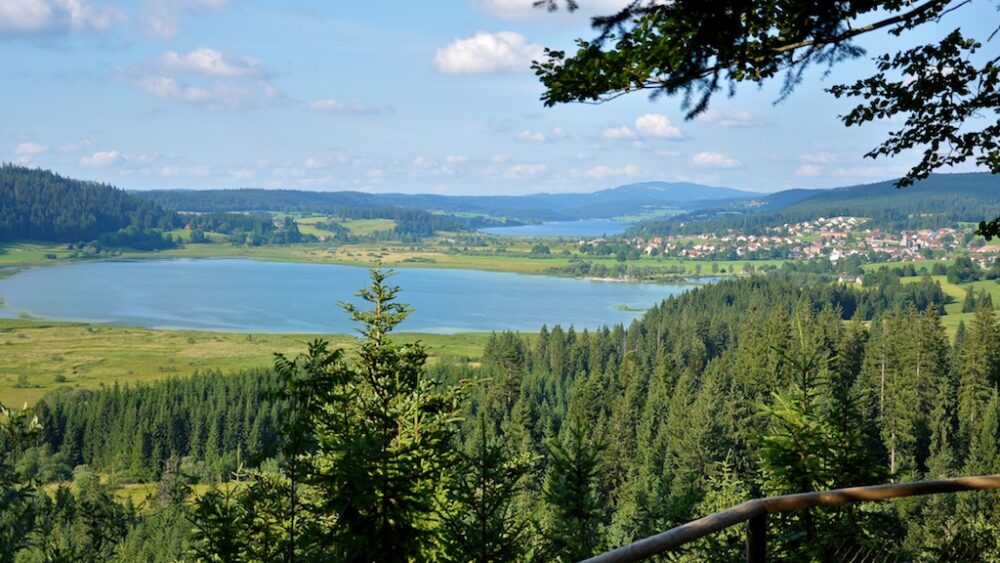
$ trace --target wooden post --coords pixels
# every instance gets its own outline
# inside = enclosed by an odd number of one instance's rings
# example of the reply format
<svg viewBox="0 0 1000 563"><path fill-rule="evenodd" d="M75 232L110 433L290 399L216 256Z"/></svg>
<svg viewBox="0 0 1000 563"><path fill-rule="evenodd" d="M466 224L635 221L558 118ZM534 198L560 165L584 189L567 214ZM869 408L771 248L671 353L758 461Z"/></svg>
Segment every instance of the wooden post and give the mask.
<svg viewBox="0 0 1000 563"><path fill-rule="evenodd" d="M766 563L767 525L767 512L747 519L746 558L747 563Z"/></svg>

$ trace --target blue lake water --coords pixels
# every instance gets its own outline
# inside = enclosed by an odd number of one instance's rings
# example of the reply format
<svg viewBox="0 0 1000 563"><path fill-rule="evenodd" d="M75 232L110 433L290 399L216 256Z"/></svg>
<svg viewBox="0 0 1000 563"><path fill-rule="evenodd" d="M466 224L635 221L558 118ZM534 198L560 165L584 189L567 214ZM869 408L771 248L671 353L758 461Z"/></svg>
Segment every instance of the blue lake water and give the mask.
<svg viewBox="0 0 1000 563"><path fill-rule="evenodd" d="M334 265L275 263L236 259L217 260L161 260L89 262L30 269L0 280L0 296L6 304L0 315L12 318L23 313L47 319L83 321L142 327L259 332L348 333L355 328L336 302L357 300L352 295L369 281L366 268ZM464 270L406 268L397 270L392 282L401 287L400 299L414 309L398 330L443 333L510 329L533 331L545 324L591 328L630 321L642 313L623 309L644 309L689 287L676 285L609 283L566 278Z"/></svg>
<svg viewBox="0 0 1000 563"><path fill-rule="evenodd" d="M610 220L582 220L578 221L551 222L538 224L509 227L494 227L480 229L481 231L492 234L531 237L594 237L619 234L628 229L629 224Z"/></svg>

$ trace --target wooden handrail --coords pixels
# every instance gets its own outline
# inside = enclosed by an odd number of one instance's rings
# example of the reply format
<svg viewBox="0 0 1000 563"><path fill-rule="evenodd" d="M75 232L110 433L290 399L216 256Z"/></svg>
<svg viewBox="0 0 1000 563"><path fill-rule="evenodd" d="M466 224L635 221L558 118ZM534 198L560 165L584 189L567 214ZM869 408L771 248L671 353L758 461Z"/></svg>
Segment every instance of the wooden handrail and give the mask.
<svg viewBox="0 0 1000 563"><path fill-rule="evenodd" d="M754 521L758 526L750 526L750 536L748 540L748 557L759 547L761 555L763 547L753 542L763 540L760 533L760 525L769 513L780 513L817 507L829 507L858 502L874 502L898 498L934 494L1000 489L1000 474L933 480L846 488L820 492L809 492L750 500L731 508L718 512L588 559L583 563L633 563L679 547L684 544L740 523Z"/></svg>

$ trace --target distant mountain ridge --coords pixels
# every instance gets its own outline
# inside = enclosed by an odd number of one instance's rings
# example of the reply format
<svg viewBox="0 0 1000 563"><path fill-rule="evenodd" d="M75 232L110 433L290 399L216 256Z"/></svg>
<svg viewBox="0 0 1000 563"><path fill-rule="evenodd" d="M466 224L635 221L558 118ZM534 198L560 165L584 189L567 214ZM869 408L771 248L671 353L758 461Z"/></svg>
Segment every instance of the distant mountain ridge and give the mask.
<svg viewBox="0 0 1000 563"><path fill-rule="evenodd" d="M696 209L716 204L723 200L743 200L763 196L759 193L688 183L642 182L589 193L543 193L520 196L457 196L426 194L376 194L353 191L325 192L294 190L239 189L233 190L168 190L134 191L133 195L152 201L166 208L182 211L206 212L213 211L288 211L334 213L341 208L382 207L400 207L452 213L472 213L511 218L526 221L551 221L585 219L604 219L626 215L634 215L663 208Z"/></svg>
<svg viewBox="0 0 1000 563"><path fill-rule="evenodd" d="M935 174L907 188L897 189L893 181L889 181L821 190L788 190L767 195L755 201L758 205L751 205L746 201L713 207L707 207L667 219L648 221L635 227L635 231L647 234L664 234L675 232L716 231L731 228L758 228L810 220L823 216L857 216L872 219L872 226L897 229L944 226L958 222L975 222L1000 216L1000 176L985 172L977 173Z"/></svg>

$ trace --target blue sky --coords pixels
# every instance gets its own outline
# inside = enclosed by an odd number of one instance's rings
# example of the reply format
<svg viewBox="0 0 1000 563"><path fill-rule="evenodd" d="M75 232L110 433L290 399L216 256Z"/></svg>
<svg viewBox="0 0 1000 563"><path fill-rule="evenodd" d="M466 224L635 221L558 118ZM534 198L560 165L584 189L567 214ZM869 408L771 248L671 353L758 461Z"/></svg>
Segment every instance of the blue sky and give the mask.
<svg viewBox="0 0 1000 563"><path fill-rule="evenodd" d="M896 178L916 159L914 154L874 161L861 156L894 128L889 121L848 130L836 118L850 107L822 90L872 73L870 55L837 67L829 77L813 69L790 98L776 105L778 83L761 89L745 86L733 97L718 96L707 115L685 122L679 100L635 94L601 105L567 105L545 109L539 100L542 88L527 66L543 47L570 48L575 37L591 37L587 15L612 11L622 0L580 0L583 12L572 15L531 9L531 0L463 0L351 2L204 0L0 0L0 160L51 169L68 176L107 182L127 189L256 187L459 194L505 194L588 191L646 180L689 181L767 192L796 187L829 187ZM941 35L957 27L984 38L998 21L995 3L979 0L947 16L940 23L902 37L873 36L862 43L873 55Z"/></svg>

